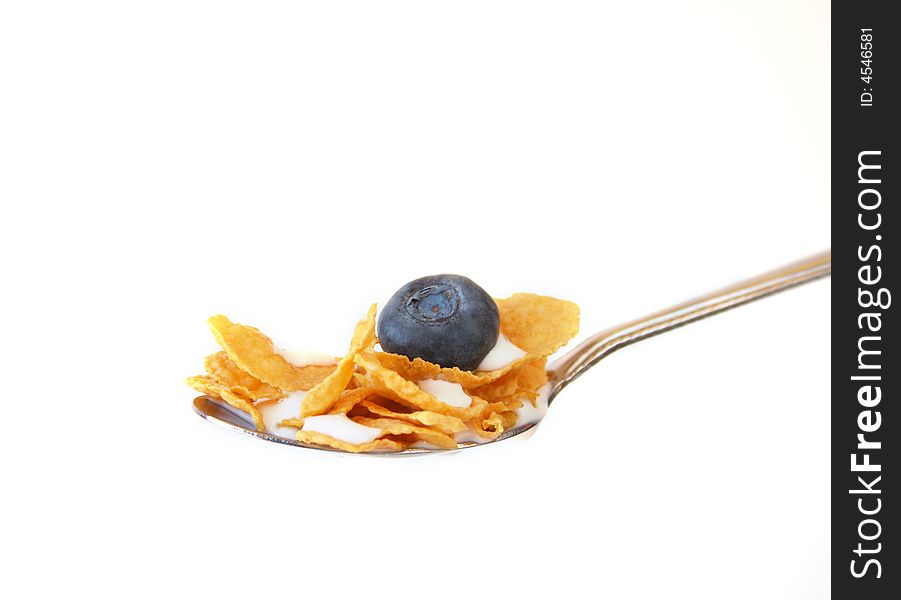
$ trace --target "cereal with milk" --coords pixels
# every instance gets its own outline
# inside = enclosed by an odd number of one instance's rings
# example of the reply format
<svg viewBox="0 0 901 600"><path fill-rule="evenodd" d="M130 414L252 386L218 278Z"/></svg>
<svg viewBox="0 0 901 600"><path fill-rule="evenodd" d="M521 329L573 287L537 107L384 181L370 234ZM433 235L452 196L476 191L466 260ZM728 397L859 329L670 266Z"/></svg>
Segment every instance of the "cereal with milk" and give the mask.
<svg viewBox="0 0 901 600"><path fill-rule="evenodd" d="M468 279L459 276L441 275L415 280L397 292L380 314L376 336L376 304L356 326L346 355L336 359L324 353L289 353L273 346L271 339L253 327L234 323L220 314L210 318L210 327L223 350L206 358L206 374L188 378L187 383L202 393L250 415L257 429L304 443L355 452L394 452L413 447L456 448L458 443L491 441L514 426L541 420L546 409L547 376L545 370L547 357L568 342L578 332L579 310L574 303L549 297L522 293L496 301Z"/></svg>

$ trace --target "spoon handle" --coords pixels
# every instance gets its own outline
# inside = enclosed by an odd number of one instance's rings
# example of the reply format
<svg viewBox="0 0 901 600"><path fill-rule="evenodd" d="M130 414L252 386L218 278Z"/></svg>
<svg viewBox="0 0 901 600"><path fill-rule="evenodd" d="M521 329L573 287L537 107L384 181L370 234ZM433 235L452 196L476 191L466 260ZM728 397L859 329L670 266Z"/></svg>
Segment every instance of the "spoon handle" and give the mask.
<svg viewBox="0 0 901 600"><path fill-rule="evenodd" d="M553 386L549 398L549 403L562 388L580 376L602 359L618 349L639 341L784 290L829 275L831 271L831 250L805 259L661 311L637 320L596 333L549 366L548 373Z"/></svg>

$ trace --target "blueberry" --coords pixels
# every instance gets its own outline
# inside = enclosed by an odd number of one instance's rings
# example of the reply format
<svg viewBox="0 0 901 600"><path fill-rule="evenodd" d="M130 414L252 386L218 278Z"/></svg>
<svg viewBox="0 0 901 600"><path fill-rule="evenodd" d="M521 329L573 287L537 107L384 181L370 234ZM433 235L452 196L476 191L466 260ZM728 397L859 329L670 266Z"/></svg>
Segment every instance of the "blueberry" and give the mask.
<svg viewBox="0 0 901 600"><path fill-rule="evenodd" d="M406 284L391 297L384 307L378 320L377 333L382 350L412 358L420 358L445 367L457 367L463 370L475 370L497 341L499 329L499 313L496 303L482 288L469 279L459 275L443 274L419 278Z"/></svg>

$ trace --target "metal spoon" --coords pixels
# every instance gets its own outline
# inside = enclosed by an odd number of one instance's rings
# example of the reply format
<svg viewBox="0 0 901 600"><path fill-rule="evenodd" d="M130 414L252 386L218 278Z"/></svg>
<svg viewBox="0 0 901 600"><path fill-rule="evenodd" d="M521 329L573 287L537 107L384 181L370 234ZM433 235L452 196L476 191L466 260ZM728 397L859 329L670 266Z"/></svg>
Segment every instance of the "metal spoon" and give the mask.
<svg viewBox="0 0 901 600"><path fill-rule="evenodd" d="M550 387L547 398L549 406L560 391L604 358L619 349L636 342L804 283L829 275L831 271L831 251L828 251L675 306L634 321L594 334L550 365L547 371ZM308 444L256 430L247 415L207 396L194 399L193 406L198 415L207 420L251 436L271 442L313 449L346 453L338 449ZM533 429L538 423L534 422L517 426L504 432L495 439L484 443L466 442L458 444L458 450L497 442L517 436ZM445 449L411 448L400 452L378 453L380 457L455 451Z"/></svg>

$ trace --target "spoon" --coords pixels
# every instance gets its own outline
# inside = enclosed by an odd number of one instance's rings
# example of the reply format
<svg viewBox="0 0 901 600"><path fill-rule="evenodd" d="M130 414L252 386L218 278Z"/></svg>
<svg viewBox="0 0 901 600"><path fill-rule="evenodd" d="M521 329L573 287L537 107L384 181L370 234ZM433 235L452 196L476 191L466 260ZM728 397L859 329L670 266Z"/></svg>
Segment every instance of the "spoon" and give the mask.
<svg viewBox="0 0 901 600"><path fill-rule="evenodd" d="M636 320L594 334L550 365L547 370L548 380L547 403L548 407L563 389L604 358L619 349L639 341L801 284L827 276L831 273L831 250L819 254ZM320 450L348 453L339 449L303 443L295 440L256 430L248 415L208 396L200 396L194 400L193 406L198 415L207 420L251 436L271 442ZM505 431L495 439L482 442L460 442L457 450L494 443L517 436L532 430L539 422L530 422ZM370 453L385 456L407 455L454 451L453 449L411 448L398 452Z"/></svg>

